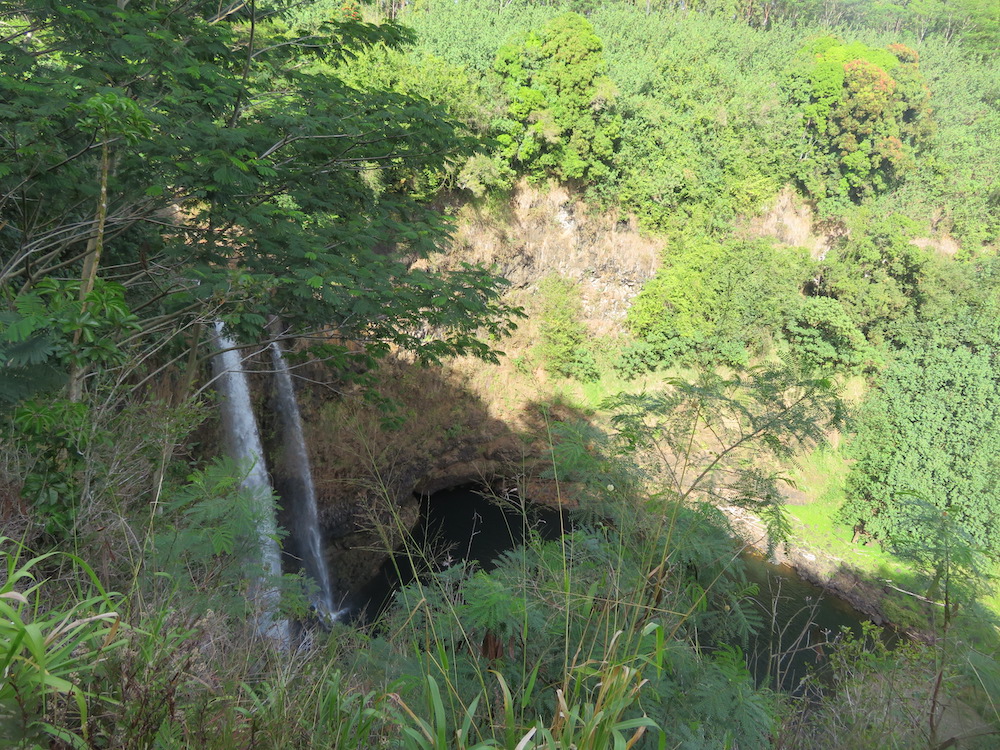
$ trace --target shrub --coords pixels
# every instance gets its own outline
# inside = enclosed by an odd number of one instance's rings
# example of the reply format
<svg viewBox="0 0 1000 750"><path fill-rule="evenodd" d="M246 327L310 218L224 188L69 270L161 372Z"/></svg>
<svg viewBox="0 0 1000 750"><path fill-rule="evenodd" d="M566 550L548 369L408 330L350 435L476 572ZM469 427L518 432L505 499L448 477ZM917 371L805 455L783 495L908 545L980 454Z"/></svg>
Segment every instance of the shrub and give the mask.
<svg viewBox="0 0 1000 750"><path fill-rule="evenodd" d="M863 365L871 352L863 334L853 322L839 301L826 297L808 297L785 326L785 333L794 355L808 366L851 371Z"/></svg>
<svg viewBox="0 0 1000 750"><path fill-rule="evenodd" d="M91 703L102 698L93 674L109 652L123 643L117 639L120 619L115 609L115 596L105 591L91 568L79 558L71 554L52 552L25 560L25 549L11 539L0 537L0 560L5 576L0 586L0 655L3 679L0 683L0 733L8 740L37 743L47 736L49 740L79 747L86 743L89 733ZM65 561L83 586L71 602L49 611L41 607L46 581L36 579L36 571L57 560Z"/></svg>
<svg viewBox="0 0 1000 750"><path fill-rule="evenodd" d="M612 364L613 369L626 379L631 380L656 370L663 361L661 357L662 352L655 346L647 341L640 340L628 343L619 350L615 359Z"/></svg>
<svg viewBox="0 0 1000 750"><path fill-rule="evenodd" d="M540 282L539 288L541 311L539 354L546 367L556 374L584 381L597 380L599 373L593 355L587 345L587 330L581 321L582 307L578 291L574 282L557 275L550 275Z"/></svg>
<svg viewBox="0 0 1000 750"><path fill-rule="evenodd" d="M741 367L747 365L752 358L766 353L780 333L790 311L797 302L800 288L807 277L810 265L803 250L775 248L767 243L735 240L721 241L704 234L693 233L674 236L655 277L646 284L629 311L627 322L632 332L660 351L660 361L679 355L693 358L701 364L710 365L720 361Z"/></svg>

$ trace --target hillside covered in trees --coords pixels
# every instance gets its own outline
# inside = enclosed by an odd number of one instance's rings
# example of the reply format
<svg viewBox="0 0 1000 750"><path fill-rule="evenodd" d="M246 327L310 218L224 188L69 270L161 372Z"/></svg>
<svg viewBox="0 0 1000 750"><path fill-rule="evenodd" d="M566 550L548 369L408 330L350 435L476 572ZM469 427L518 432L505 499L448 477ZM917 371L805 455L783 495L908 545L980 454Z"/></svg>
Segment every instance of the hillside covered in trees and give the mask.
<svg viewBox="0 0 1000 750"><path fill-rule="evenodd" d="M993 0L709 0L683 3L292 0L0 0L0 736L15 748L896 748L995 747L1000 727L999 603L991 584L1000 567L1000 260L1000 5ZM756 583L740 532L747 520L765 530L762 552L821 549L844 577L877 594L873 605L893 634L836 632L784 623L775 593ZM510 527L509 548L484 559L432 539L433 493L474 479ZM235 353L259 450L235 439L225 355ZM308 483L318 559L307 563L297 499ZM340 599L318 607L316 564L329 565ZM384 602L367 592L381 574L394 581ZM789 666L801 651L811 658L808 675ZM311 458L313 477L303 482L297 458Z"/></svg>

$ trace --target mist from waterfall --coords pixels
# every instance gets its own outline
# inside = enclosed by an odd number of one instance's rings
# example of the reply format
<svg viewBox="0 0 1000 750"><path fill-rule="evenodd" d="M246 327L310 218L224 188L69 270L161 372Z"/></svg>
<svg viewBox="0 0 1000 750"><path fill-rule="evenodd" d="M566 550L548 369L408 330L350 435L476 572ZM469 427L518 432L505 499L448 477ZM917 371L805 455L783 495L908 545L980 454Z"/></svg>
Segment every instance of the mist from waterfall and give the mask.
<svg viewBox="0 0 1000 750"><path fill-rule="evenodd" d="M261 440L251 403L249 386L241 355L234 342L223 334L223 324L219 321L215 325L214 343L219 352L213 357L213 367L217 380L217 390L225 437L227 453L246 473L241 482L241 487L251 493L256 501L257 535L263 571L251 590L258 606L257 627L261 634L284 648L290 643L289 620L276 618L280 597L277 585L281 575L281 554L277 539L277 525L273 500L273 491L265 463Z"/></svg>
<svg viewBox="0 0 1000 750"><path fill-rule="evenodd" d="M327 621L336 620L338 613L335 609L329 572L322 549L315 489L303 430L301 417L290 370L280 345L275 341L270 346L275 378L277 410L280 423L282 451L281 481L283 504L291 525L291 536L296 544L303 568L318 588L312 601L320 617Z"/></svg>

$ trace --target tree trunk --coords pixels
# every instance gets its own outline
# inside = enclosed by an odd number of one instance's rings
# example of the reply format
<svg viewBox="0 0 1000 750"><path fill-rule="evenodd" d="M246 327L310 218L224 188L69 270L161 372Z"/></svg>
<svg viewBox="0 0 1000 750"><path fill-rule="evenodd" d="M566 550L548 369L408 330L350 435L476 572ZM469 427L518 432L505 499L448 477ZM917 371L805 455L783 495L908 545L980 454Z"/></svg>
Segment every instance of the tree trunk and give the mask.
<svg viewBox="0 0 1000 750"><path fill-rule="evenodd" d="M105 227L107 215L107 188L110 169L110 149L106 137L101 148L100 185L98 202L95 219L95 233L88 242L86 253L84 258L79 297L81 304L81 315L87 310L87 297L93 290L95 284L104 242ZM85 368L74 363L69 374L68 396L71 401L76 402L82 398L82 385ZM79 345L82 331L78 329L74 334L73 339L74 349Z"/></svg>

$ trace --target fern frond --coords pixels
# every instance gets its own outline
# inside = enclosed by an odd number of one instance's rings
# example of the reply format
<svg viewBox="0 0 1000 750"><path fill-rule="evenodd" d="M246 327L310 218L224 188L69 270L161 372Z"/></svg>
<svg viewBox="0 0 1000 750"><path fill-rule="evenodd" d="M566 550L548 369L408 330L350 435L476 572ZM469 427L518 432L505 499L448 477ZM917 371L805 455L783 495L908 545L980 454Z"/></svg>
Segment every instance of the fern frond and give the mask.
<svg viewBox="0 0 1000 750"><path fill-rule="evenodd" d="M42 364L58 351L58 347L46 336L34 336L25 340L15 341L5 346L0 343L0 366L17 368L25 366Z"/></svg>

